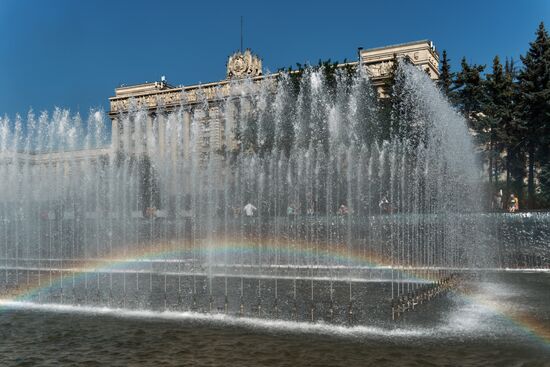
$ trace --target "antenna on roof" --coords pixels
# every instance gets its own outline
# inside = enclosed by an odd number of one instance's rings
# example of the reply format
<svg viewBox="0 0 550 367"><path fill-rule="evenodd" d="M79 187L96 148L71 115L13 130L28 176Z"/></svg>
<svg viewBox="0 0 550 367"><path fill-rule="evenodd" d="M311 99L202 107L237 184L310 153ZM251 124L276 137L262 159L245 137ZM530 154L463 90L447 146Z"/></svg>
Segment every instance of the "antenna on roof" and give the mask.
<svg viewBox="0 0 550 367"><path fill-rule="evenodd" d="M241 54L243 51L243 16L241 16L240 21L240 48Z"/></svg>

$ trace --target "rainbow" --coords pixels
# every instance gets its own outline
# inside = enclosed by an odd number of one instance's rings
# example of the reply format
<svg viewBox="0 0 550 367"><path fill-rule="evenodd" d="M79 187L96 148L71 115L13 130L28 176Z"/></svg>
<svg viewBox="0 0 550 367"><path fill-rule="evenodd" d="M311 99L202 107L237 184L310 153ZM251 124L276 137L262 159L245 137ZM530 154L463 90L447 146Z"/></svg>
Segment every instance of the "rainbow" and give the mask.
<svg viewBox="0 0 550 367"><path fill-rule="evenodd" d="M314 244L302 241L287 242L283 247L280 242L264 238L263 241L257 240L240 241L236 240L230 241L223 239L209 239L209 244L193 242L179 242L153 243L146 247L130 245L119 249L99 259L78 261L78 266L59 271L55 271L56 275L51 279L44 281L40 279L24 284L11 295L10 300L15 301L27 301L41 292L58 287L70 279L75 282L78 278L79 282L86 274L101 272L112 272L122 269L129 264L143 261L173 259L189 259L202 253L210 252L216 255L239 256L250 254L257 254L260 246L265 253L284 253L299 257L314 256L320 259L326 259L350 266L361 266L369 268L392 268L393 261L372 251L353 250L342 245L338 246L328 246L324 244ZM405 267L394 267L396 278L405 279L412 282L428 282L436 279L426 272L420 277L419 272Z"/></svg>
<svg viewBox="0 0 550 367"><path fill-rule="evenodd" d="M170 259L180 259L206 252L230 256L258 253L259 248L268 253L290 253L297 256L317 256L317 258L335 260L346 265L394 269L397 273L396 277L400 276L405 280L426 282L433 281L429 271L420 271L405 267L394 267L392 259L371 251L351 249L343 245L338 246L322 244L314 244L310 242L294 241L282 245L274 239L254 240L230 240L225 239L210 239L208 243L178 242L154 243L144 247L130 246L114 251L100 259L79 262L78 267L56 272L55 277L47 281L36 280L26 284L12 292L9 297L0 299L0 307L16 302L27 302L41 292L58 287L70 279L74 282L79 281L87 274L97 272L107 272L122 269L129 263L143 261ZM489 300L478 297L475 293L462 290L459 296L466 302L486 308L540 342L546 347L550 349L550 329L531 314L510 309L495 300Z"/></svg>
<svg viewBox="0 0 550 367"><path fill-rule="evenodd" d="M536 341L537 341L547 349L550 350L550 329L548 325L544 325L542 320L535 318L532 314L513 309L502 303L497 300L481 297L479 292L475 293L470 291L461 290L458 294L464 301L477 307L482 307L498 317L502 320L507 321L509 325L522 331Z"/></svg>

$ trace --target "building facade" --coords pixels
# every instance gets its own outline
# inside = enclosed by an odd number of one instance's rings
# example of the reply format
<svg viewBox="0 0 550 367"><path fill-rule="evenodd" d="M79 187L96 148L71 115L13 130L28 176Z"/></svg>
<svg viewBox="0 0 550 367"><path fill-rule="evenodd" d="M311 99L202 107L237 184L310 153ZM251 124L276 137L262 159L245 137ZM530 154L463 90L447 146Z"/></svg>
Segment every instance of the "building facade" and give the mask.
<svg viewBox="0 0 550 367"><path fill-rule="evenodd" d="M254 83L277 77L277 73L263 75L261 59L247 50L243 52L238 52L229 57L227 64L226 79L210 83L175 87L163 80L155 82L121 87L115 89L115 95L109 98L110 106L109 116L112 121L112 143L111 148L112 152L123 151L130 154L139 154L148 149L154 149L153 144L159 144L162 151L168 139L180 139L183 146L190 147L191 121L202 121L200 135L194 142L196 148L204 154L220 149L224 146L231 148L235 146L235 140L233 134L235 119L240 110L244 108L241 98L239 103L231 104L233 85L243 80ZM359 48L357 61L339 66L351 65L365 68L378 92L380 98L384 98L388 95L385 86L391 75L393 65L399 57L406 57L414 65L422 69L434 80L439 78L439 57L432 42L427 40L413 42L363 50ZM183 118L182 136L165 136L165 112L171 112L179 109ZM120 121L131 109L147 111L145 124L124 124ZM158 141L153 143L153 131L158 131ZM221 114L222 102L225 112ZM175 147L178 142L170 141ZM204 104L209 105L205 111Z"/></svg>

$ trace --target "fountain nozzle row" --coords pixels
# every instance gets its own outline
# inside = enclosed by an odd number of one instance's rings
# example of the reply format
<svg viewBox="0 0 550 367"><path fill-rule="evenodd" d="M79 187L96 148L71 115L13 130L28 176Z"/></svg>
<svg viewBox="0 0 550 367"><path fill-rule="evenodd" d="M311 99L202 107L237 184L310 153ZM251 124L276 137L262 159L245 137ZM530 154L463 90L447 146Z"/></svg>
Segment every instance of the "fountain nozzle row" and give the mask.
<svg viewBox="0 0 550 367"><path fill-rule="evenodd" d="M414 311L416 306L427 302L443 294L456 287L459 278L457 274L453 274L436 281L436 282L421 286L421 287L398 298L392 300L391 305L392 320L397 320L408 311Z"/></svg>

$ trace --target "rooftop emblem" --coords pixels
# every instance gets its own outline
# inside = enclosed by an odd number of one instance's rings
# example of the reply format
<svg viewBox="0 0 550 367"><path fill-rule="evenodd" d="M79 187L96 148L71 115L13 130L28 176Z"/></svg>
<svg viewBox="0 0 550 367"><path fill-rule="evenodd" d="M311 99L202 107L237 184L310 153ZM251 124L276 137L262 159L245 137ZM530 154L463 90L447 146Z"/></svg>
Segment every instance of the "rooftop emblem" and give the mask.
<svg viewBox="0 0 550 367"><path fill-rule="evenodd" d="M227 79L253 77L262 75L262 62L260 58L255 55L253 55L249 49L248 49L243 52L239 51L230 56L227 65Z"/></svg>

